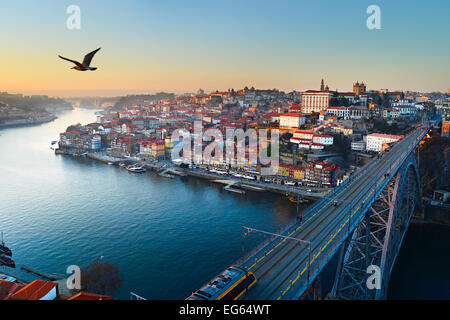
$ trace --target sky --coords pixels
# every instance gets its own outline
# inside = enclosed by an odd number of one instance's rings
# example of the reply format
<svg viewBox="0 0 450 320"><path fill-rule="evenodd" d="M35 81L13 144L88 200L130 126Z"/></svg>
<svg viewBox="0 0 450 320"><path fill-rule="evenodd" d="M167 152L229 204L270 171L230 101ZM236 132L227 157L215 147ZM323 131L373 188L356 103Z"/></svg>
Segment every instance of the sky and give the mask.
<svg viewBox="0 0 450 320"><path fill-rule="evenodd" d="M0 0L0 91L59 96L92 95L112 96L125 94L162 91L191 92L201 88L206 91L236 89L246 86L264 89L275 88L287 91L296 90L319 89L321 78L332 89L351 91L353 82L364 81L369 91L386 88L390 90L445 91L450 87L450 0L273 0L204 0L69 0ZM74 65L58 58L58 54L80 61L84 55L98 47L102 47L91 64L99 69L92 72L80 72L69 69ZM365 24L369 15L365 12L369 5L379 5L381 12L381 30L369 30ZM79 5L81 12L81 27L78 31L67 29L66 22L70 15L66 12L68 5Z"/></svg>

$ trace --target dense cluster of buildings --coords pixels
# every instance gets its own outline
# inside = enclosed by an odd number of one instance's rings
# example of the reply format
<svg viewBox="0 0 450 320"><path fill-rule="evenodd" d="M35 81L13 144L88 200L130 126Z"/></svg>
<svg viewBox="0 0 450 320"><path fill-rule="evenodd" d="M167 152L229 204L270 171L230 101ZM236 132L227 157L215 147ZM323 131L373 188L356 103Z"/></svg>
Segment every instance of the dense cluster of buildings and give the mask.
<svg viewBox="0 0 450 320"><path fill-rule="evenodd" d="M379 152L383 147L401 138L400 136L390 135L371 131L370 120L377 119L391 121L416 119L421 112L426 111L434 105L429 101L423 101L422 95L418 101L414 95L384 90L368 92L364 83L355 82L352 92L331 91L322 81L320 89L286 93L278 90L261 90L246 87L240 90L215 91L208 94L200 89L197 93L184 95L144 104L131 104L113 108L108 108L99 115L96 122L91 124L72 126L60 135L60 148L84 151L102 151L116 157L135 157L145 160L171 160L173 149L180 141L172 137L171 133L177 129L182 129L194 136L194 121L201 121L204 129L214 128L220 130L225 138L227 129L278 129L281 135L289 133L287 152L312 153L325 152L334 145L336 135L342 135L351 139L351 150L358 152L372 151ZM280 163L279 175L297 180L314 180L319 184L333 184L338 166L319 162L303 163L299 167L296 161ZM246 162L240 166L242 170L258 170L260 163L251 160L246 153ZM204 165L225 166L224 162L210 161ZM313 173L317 168L321 168L321 174Z"/></svg>

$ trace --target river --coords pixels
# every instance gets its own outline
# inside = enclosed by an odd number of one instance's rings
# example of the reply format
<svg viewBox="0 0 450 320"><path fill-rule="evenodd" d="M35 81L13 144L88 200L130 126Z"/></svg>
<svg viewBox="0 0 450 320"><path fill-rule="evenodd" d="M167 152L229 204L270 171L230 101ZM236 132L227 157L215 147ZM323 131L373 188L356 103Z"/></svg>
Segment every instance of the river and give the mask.
<svg viewBox="0 0 450 320"><path fill-rule="evenodd" d="M4 271L30 281L36 277L19 269L22 264L45 272L63 275L70 264L84 267L97 260L114 263L120 267L122 286L117 298L128 299L130 290L149 299L183 299L194 290L237 260L248 250L264 239L262 235L253 235L244 239L242 235L242 225L275 232L296 216L296 206L280 196L264 193L250 192L245 196L224 192L220 186L191 178L166 179L153 173L133 174L114 166L110 166L88 159L57 155L50 149L50 143L71 124L92 122L96 120L93 110L76 109L59 114L55 121L41 125L0 130L0 178L0 229L4 234L6 243L13 251L13 256L18 268L13 270L0 267L0 271ZM402 290L394 290L394 298L416 297L411 289L402 295ZM405 258L398 259L400 267L415 257L413 248ZM410 230L407 239L420 247L420 243L414 242L415 237ZM403 284L394 278L390 283L396 283L396 288L404 288ZM445 275L449 280L449 272L447 267ZM448 248L448 237L444 251Z"/></svg>

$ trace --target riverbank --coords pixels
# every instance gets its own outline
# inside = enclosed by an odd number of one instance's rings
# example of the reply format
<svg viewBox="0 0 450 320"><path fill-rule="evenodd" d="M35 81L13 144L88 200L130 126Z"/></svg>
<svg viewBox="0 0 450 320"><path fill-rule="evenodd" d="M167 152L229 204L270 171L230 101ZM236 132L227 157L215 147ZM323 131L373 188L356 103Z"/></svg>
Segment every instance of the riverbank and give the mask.
<svg viewBox="0 0 450 320"><path fill-rule="evenodd" d="M95 121L94 111L77 109L70 112L64 112L54 121L47 124L2 131L0 137L0 148L9 151L0 153L0 160L2 164L2 179L8 183L0 184L0 227L10 248L14 251L14 259L19 267L15 269L0 267L0 270L31 283L37 277L19 268L24 265L52 274L65 275L68 266L77 265L83 268L100 259L118 266L122 283L121 292L117 295L117 299L129 299L130 291L149 299L183 299L207 279L211 278L242 256L242 225L272 231L280 229L295 218L296 206L280 196L269 193L248 192L245 198L222 190L223 186L192 178L170 179L149 170L148 174L136 174L84 157L56 156L50 148L51 142L72 123L90 123ZM256 234L254 238L245 239L245 248L251 249L262 241ZM132 163L138 159L128 159Z"/></svg>
<svg viewBox="0 0 450 320"><path fill-rule="evenodd" d="M183 299L209 279L214 277L264 241L264 236L255 233L242 237L242 225L275 233L295 219L297 206L279 194L250 192L243 196L223 191L223 185L188 177L181 179L170 179L154 174L135 174L85 158L55 156L49 146L58 134L74 123L89 123L95 120L94 112L76 109L59 115L55 121L48 124L3 131L0 136L0 149L9 151L0 153L3 180L7 182L0 185L0 228L14 254L14 259L18 265L27 265L50 274L64 274L70 264L84 267L99 259L119 266L123 286L117 299L129 299L130 290L148 299ZM424 258L416 247L430 238L438 257L444 257L449 245L443 237L435 239L436 225L424 226L423 233L409 232L404 244L414 241L406 260L405 268L411 272L411 278L391 283L390 290L402 289L412 283L404 292L412 299L422 296L421 289L414 287L414 281L418 276L426 287L430 279L430 290L434 288L434 272L422 272L420 262L425 259L430 270L439 270L441 279L450 279L450 275L445 263L437 258ZM4 272L31 283L35 276L23 270L0 267L0 273ZM434 297L443 299L449 296L441 291L435 291ZM335 270L330 266L330 282L334 280ZM300 210L304 210L305 204L300 204ZM406 298L397 293L396 298ZM448 231L441 236L448 237Z"/></svg>
<svg viewBox="0 0 450 320"><path fill-rule="evenodd" d="M66 155L70 155L75 157L84 156L93 160L112 165L117 165L121 162L143 163L145 168L154 171L170 171L169 173L181 176L187 176L226 185L232 185L239 190L243 189L256 192L268 191L276 194L287 195L294 195L299 194L303 198L314 200L324 197L331 189L307 187L297 187L281 184L278 178L274 177L274 181L264 183L262 179L256 179L252 180L237 177L231 174L222 175L200 168L192 169L184 168L172 165L169 161L162 163L157 162L139 161L132 158L122 158L114 157L101 153L92 153L79 151L60 149L56 149L54 154ZM273 182L278 180L278 184Z"/></svg>
<svg viewBox="0 0 450 320"><path fill-rule="evenodd" d="M434 201L429 201L429 199L424 199L424 212L423 217L415 217L410 221L416 224L431 224L445 226L450 227L450 205L441 203Z"/></svg>
<svg viewBox="0 0 450 320"><path fill-rule="evenodd" d="M18 119L0 123L0 129L4 128L21 127L29 126L38 125L46 123L53 121L58 118L55 114L45 118L37 119Z"/></svg>

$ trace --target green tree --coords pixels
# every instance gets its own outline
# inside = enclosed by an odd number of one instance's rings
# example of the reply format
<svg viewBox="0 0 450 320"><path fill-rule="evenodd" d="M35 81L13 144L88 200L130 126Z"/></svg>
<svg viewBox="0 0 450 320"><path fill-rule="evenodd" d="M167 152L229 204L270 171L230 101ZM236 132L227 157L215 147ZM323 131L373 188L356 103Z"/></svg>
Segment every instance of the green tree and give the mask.
<svg viewBox="0 0 450 320"><path fill-rule="evenodd" d="M111 263L104 263L97 261L82 270L81 275L81 282L82 290L93 293L105 295L113 296L118 293L121 287L122 281L120 277L120 271L119 267Z"/></svg>

